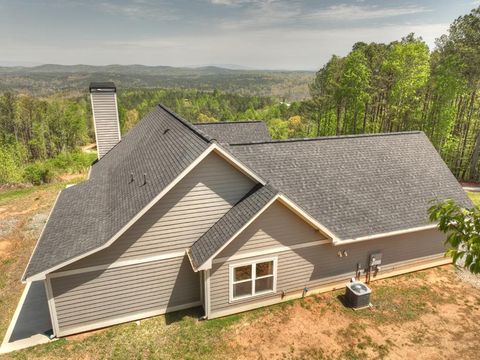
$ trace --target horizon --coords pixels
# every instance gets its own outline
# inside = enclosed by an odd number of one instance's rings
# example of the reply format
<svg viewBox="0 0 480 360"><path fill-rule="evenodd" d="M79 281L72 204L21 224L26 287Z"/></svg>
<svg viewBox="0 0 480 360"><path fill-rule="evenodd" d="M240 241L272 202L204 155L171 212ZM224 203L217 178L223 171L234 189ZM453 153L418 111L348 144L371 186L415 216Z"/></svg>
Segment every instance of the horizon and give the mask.
<svg viewBox="0 0 480 360"><path fill-rule="evenodd" d="M227 68L235 67L256 70L317 71L333 54L344 56L349 52L353 44L359 41L385 43L398 40L412 32L424 39L430 50L434 49L435 39L446 33L450 24L457 18L480 4L480 0L440 1L428 0L404 2L397 0L347 0L339 2L328 0L320 3L306 0L199 0L195 1L109 0L52 0L41 3L31 0L10 1L0 0L0 32L8 35L0 39L2 51L0 66L36 66L44 64L105 66L113 64L129 65L188 67L217 66Z"/></svg>

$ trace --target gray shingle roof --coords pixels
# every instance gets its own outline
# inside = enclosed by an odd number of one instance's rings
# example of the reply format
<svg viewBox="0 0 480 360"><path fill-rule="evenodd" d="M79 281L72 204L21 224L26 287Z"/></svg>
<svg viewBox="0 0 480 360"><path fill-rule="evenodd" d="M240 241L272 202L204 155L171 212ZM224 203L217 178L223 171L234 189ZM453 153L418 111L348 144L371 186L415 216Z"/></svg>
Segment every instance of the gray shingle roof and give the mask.
<svg viewBox="0 0 480 360"><path fill-rule="evenodd" d="M60 195L24 274L24 279L37 274L103 245L121 229L201 154L208 148L210 139L192 126L162 106L158 106L126 135L122 141L93 166L90 179L80 184L63 190ZM146 184L143 183L143 174L146 174ZM132 173L135 181L130 182Z"/></svg>
<svg viewBox="0 0 480 360"><path fill-rule="evenodd" d="M257 186L234 206L191 246L190 251L190 256L192 263L196 268L201 265L220 249L227 241L249 221L276 196L278 192L268 184L264 186Z"/></svg>
<svg viewBox="0 0 480 360"><path fill-rule="evenodd" d="M270 141L271 139L267 128L264 122L260 121L237 121L233 122L224 122L202 123L193 124L199 129L210 136L211 138L215 139L220 143L230 144L263 141Z"/></svg>
<svg viewBox="0 0 480 360"><path fill-rule="evenodd" d="M359 237L428 225L427 209L431 200L451 198L466 206L471 206L471 202L457 181L423 132L400 133L277 141L229 146L230 151L245 164L296 203L341 239L345 240Z"/></svg>

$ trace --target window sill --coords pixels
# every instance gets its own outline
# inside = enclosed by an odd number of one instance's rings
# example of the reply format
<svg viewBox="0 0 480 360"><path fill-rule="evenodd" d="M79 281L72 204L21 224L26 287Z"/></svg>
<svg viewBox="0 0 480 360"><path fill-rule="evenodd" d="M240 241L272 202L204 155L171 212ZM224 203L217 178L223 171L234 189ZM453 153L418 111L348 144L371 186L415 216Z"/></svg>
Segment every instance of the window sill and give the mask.
<svg viewBox="0 0 480 360"><path fill-rule="evenodd" d="M260 298L265 297L269 295L276 295L277 293L272 290L267 290L269 291L264 291L257 293L254 295L248 295L240 297L233 298L229 300L229 303L235 303L243 301L241 300L246 300Z"/></svg>

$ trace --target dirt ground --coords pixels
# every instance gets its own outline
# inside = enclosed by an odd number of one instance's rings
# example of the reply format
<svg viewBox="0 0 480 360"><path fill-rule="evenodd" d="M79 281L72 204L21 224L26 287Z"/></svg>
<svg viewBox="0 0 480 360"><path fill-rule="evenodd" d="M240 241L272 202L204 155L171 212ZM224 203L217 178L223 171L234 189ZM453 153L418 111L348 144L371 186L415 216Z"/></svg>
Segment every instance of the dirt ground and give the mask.
<svg viewBox="0 0 480 360"><path fill-rule="evenodd" d="M341 293L335 292L307 298L289 306L288 310L263 316L251 322L245 322L238 325L230 344L240 354L239 359L269 359L273 358L300 359L412 359L478 359L480 320L480 291L467 284L459 282L452 265L370 283L373 290L373 308L356 311L344 308L338 298ZM410 294L409 288L421 289ZM398 289L397 295L387 293L396 289Z"/></svg>
<svg viewBox="0 0 480 360"><path fill-rule="evenodd" d="M129 358L174 359L403 359L478 359L480 344L480 289L461 280L453 266L445 266L373 282L371 282L373 308L356 311L343 307L341 291L327 293L269 307L230 317L208 321L198 321L198 313L189 311L179 312L177 321L168 321L162 316L142 321L140 326L131 323L73 337L6 356L6 358L78 359ZM20 278L60 186L49 186L6 197L0 194L0 339L4 335L23 288Z"/></svg>

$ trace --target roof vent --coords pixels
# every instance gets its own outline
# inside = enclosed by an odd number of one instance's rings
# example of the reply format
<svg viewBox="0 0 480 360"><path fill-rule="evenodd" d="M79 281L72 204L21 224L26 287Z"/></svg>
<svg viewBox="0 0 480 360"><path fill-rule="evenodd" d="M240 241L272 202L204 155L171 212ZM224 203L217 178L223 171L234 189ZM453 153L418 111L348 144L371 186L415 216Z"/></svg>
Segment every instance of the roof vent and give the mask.
<svg viewBox="0 0 480 360"><path fill-rule="evenodd" d="M116 88L113 82L95 82L90 84L89 88L90 92L96 140L98 157L100 159L118 143L121 139L117 104Z"/></svg>

